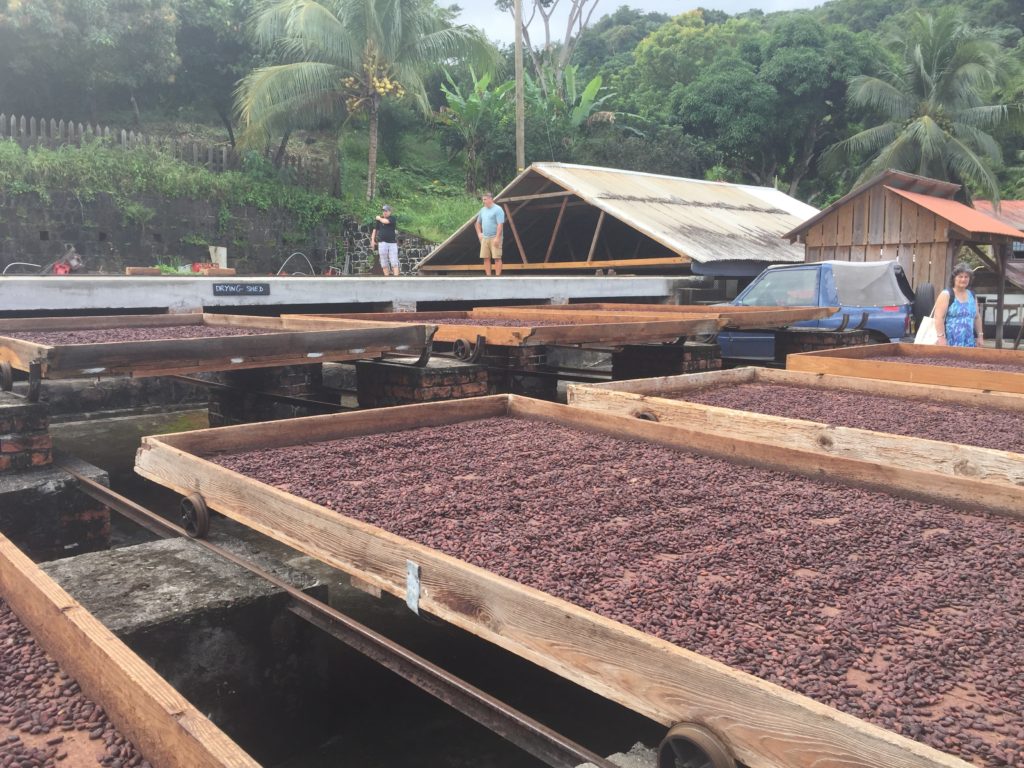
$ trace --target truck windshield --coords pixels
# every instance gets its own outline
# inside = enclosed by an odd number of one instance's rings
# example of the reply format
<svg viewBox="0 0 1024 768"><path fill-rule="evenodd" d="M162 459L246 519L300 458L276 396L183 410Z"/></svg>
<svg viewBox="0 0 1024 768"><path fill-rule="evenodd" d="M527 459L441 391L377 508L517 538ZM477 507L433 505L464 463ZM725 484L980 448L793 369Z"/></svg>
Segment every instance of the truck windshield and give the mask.
<svg viewBox="0 0 1024 768"><path fill-rule="evenodd" d="M738 301L739 304L747 306L817 306L819 269L792 269L764 272L760 279L751 285Z"/></svg>

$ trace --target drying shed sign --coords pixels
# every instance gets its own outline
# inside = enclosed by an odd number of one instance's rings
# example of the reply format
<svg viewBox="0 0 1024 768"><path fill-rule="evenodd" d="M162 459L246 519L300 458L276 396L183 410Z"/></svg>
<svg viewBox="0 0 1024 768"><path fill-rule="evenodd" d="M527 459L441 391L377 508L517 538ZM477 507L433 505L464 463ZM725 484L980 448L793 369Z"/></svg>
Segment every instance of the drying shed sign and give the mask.
<svg viewBox="0 0 1024 768"><path fill-rule="evenodd" d="M270 283L213 283L213 296L270 296Z"/></svg>

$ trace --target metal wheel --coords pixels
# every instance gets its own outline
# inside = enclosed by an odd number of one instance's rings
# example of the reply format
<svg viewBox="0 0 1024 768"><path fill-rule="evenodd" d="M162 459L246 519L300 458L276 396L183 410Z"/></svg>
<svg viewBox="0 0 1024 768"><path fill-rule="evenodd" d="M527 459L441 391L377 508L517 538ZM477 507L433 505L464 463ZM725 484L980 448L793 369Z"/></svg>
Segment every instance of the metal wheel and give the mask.
<svg viewBox="0 0 1024 768"><path fill-rule="evenodd" d="M472 343L468 339L460 338L455 340L452 350L453 354L457 359L465 361L472 357L473 349Z"/></svg>
<svg viewBox="0 0 1024 768"><path fill-rule="evenodd" d="M737 768L736 762L724 744L715 734L705 727L691 723L681 723L672 727L659 747L658 768Z"/></svg>
<svg viewBox="0 0 1024 768"><path fill-rule="evenodd" d="M182 524L189 536L193 538L205 538L209 532L210 522L210 515L204 499L200 494L194 493L182 498L180 505Z"/></svg>
<svg viewBox="0 0 1024 768"><path fill-rule="evenodd" d="M0 390L8 392L13 390L13 369L10 363L6 361L0 361Z"/></svg>

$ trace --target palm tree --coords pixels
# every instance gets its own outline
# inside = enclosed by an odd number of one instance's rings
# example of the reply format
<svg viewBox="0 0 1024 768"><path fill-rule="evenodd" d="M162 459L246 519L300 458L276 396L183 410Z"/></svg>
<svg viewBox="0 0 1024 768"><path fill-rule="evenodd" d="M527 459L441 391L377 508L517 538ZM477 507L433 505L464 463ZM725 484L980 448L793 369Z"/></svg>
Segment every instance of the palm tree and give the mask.
<svg viewBox="0 0 1024 768"><path fill-rule="evenodd" d="M956 9L949 8L935 16L913 13L905 30L894 42L901 64L881 77L859 76L850 80L847 97L852 105L866 108L881 117L881 122L831 146L824 156L825 165L835 169L845 163L866 161L858 183L890 167L944 180L971 184L993 200L998 200L999 186L991 167L1001 164L1000 146L988 131L1020 120L1023 113L1020 103L996 104L990 103L1005 72L1006 55L997 31L971 28Z"/></svg>
<svg viewBox="0 0 1024 768"><path fill-rule="evenodd" d="M487 65L495 61L497 53L477 28L451 25L449 12L436 6L433 0L270 0L252 18L252 33L258 44L275 49L287 63L256 69L240 82L235 101L244 130L243 143L266 145L270 138L297 127L310 127L361 112L367 113L369 125L367 200L375 196L380 103L385 96L401 97L408 91L429 114L423 78L432 68L452 59L469 58Z"/></svg>

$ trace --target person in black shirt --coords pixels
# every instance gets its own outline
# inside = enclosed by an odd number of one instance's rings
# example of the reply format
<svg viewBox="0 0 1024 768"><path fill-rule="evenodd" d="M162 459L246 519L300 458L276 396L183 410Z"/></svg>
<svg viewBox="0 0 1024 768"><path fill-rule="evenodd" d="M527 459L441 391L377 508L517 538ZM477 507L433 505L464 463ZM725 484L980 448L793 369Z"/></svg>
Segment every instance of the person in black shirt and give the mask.
<svg viewBox="0 0 1024 768"><path fill-rule="evenodd" d="M400 271L396 230L397 224L397 218L393 213L389 205L383 205L381 215L375 217L373 230L371 234L370 246L372 250L375 246L379 248L380 262L385 276L400 276Z"/></svg>

